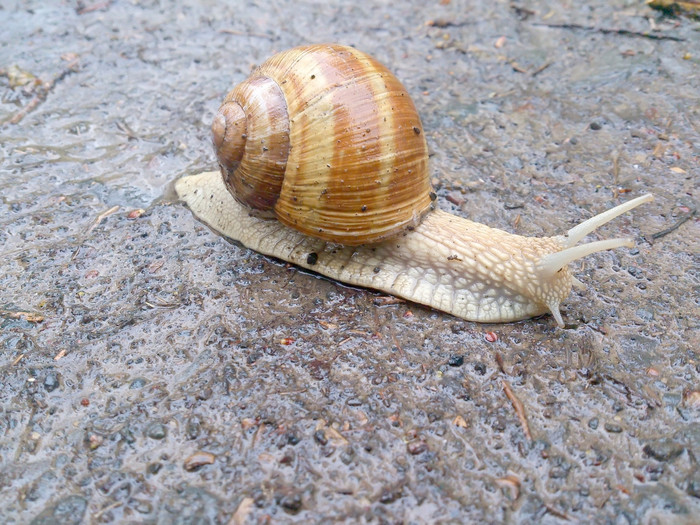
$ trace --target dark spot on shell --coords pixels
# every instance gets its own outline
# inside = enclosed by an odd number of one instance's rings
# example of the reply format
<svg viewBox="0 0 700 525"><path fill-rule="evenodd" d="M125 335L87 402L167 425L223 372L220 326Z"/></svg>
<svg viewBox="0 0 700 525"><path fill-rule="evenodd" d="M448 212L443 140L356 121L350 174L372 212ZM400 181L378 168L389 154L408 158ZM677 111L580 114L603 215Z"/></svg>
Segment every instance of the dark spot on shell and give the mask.
<svg viewBox="0 0 700 525"><path fill-rule="evenodd" d="M361 209L362 213L363 212L367 211L367 206L365 205L363 205Z"/></svg>
<svg viewBox="0 0 700 525"><path fill-rule="evenodd" d="M312 74L310 78L312 79L312 80L316 78L315 74Z"/></svg>
<svg viewBox="0 0 700 525"><path fill-rule="evenodd" d="M306 260L307 264L311 265L315 265L317 263L318 259L318 254L314 252L310 253L309 253Z"/></svg>
<svg viewBox="0 0 700 525"><path fill-rule="evenodd" d="M430 191L429 196L431 200L431 201L435 201L437 197L437 196L435 192L431 192Z"/></svg>
<svg viewBox="0 0 700 525"><path fill-rule="evenodd" d="M413 129L413 130L416 135L420 135L421 131L420 128L414 126Z"/></svg>
<svg viewBox="0 0 700 525"><path fill-rule="evenodd" d="M374 273L379 273L381 270L381 268L377 266L373 270Z"/></svg>

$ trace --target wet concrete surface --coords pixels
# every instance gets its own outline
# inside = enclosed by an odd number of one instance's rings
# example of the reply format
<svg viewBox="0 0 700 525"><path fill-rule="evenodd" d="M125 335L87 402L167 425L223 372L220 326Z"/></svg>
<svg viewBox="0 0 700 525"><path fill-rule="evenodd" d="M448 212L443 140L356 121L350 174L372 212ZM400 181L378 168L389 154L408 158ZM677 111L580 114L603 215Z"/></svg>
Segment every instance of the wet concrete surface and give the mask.
<svg viewBox="0 0 700 525"><path fill-rule="evenodd" d="M698 221L695 215L700 155L700 25L691 17L668 18L639 2L433 2L364 3L318 2L118 2L4 2L0 7L0 160L0 516L2 523L325 523L332 521L391 523L529 522L692 523L700 513L700 362L698 358ZM272 53L300 44L327 40L356 46L388 65L413 94L426 131L440 207L524 235L551 235L628 198L652 191L657 200L607 225L599 236L633 235L638 247L589 257L575 273L589 288L572 294L562 311L568 327L559 330L550 316L504 325L478 325L407 303L378 307L374 293L345 286L248 251L212 233L171 197L173 179L215 167L207 128L225 92Z"/></svg>

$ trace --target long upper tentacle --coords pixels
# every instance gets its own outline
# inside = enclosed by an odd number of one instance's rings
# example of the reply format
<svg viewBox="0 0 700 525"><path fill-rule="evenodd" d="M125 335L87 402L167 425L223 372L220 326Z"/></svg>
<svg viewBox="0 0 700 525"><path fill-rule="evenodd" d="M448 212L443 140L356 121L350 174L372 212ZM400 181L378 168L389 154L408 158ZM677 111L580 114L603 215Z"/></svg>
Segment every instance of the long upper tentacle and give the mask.
<svg viewBox="0 0 700 525"><path fill-rule="evenodd" d="M642 204L653 200L653 194L647 194L638 197L599 214L589 219L570 229L563 237L565 247L571 247L575 245L587 235L603 225L626 212L635 208Z"/></svg>
<svg viewBox="0 0 700 525"><path fill-rule="evenodd" d="M566 234L557 238L565 249L542 257L538 263L538 270L543 278L550 277L571 262L596 252L613 249L625 246L633 247L633 240L629 238L620 238L597 241L577 246L584 237L598 228L622 214L642 204L653 200L652 194L646 194L610 209L595 216L570 229Z"/></svg>

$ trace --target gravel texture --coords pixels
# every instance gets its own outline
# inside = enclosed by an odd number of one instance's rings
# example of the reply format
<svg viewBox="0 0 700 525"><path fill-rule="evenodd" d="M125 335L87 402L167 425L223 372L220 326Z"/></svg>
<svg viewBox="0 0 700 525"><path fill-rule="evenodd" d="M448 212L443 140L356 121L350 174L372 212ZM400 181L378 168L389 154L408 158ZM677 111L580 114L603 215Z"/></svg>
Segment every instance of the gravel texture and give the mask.
<svg viewBox="0 0 700 525"><path fill-rule="evenodd" d="M334 521L389 523L592 523L692 523L700 513L700 385L698 281L700 230L696 213L700 150L700 24L692 15L666 16L639 1L535 2L269 2L119 1L0 3L0 456L0 523L326 523ZM507 325L476 325L408 303L384 305L377 294L324 279L246 250L212 233L172 196L173 179L215 167L208 127L224 93L272 53L302 43L336 41L368 51L392 69L413 95L425 128L440 207L522 235L551 235L630 197L652 191L657 199L604 227L599 236L632 235L638 247L592 256L575 268L587 290L573 293L562 309L568 327L559 330L550 316Z"/></svg>

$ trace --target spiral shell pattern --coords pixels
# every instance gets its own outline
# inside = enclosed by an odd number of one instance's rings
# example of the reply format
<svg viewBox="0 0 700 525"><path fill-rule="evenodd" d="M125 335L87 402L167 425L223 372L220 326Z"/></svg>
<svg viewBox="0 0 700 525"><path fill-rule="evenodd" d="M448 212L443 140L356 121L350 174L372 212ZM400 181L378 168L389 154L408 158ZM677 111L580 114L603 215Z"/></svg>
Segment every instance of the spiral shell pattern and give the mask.
<svg viewBox="0 0 700 525"><path fill-rule="evenodd" d="M271 57L227 96L212 126L215 147L226 185L238 201L261 213L271 209L281 222L305 234L345 245L357 245L385 240L417 224L431 207L435 197L429 182L427 146L418 113L406 90L392 73L370 56L352 48L333 44L322 44L295 48Z"/></svg>

